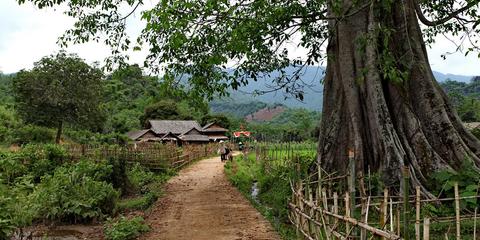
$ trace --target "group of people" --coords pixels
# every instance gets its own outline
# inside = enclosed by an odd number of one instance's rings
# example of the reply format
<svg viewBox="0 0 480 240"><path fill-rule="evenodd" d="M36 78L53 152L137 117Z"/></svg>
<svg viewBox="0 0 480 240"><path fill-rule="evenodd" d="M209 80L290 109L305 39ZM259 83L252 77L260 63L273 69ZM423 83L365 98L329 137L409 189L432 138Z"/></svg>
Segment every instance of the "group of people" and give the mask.
<svg viewBox="0 0 480 240"><path fill-rule="evenodd" d="M232 150L229 146L225 145L221 145L219 150L220 158L221 156L221 161L223 162L227 160L233 160L233 152Z"/></svg>
<svg viewBox="0 0 480 240"><path fill-rule="evenodd" d="M233 160L233 151L231 147L227 144L221 141L220 143L221 143L218 153L220 154L221 160L223 162L227 160ZM238 149L243 152L246 148L245 148L243 143L239 141L238 145ZM244 153L245 155L245 152Z"/></svg>

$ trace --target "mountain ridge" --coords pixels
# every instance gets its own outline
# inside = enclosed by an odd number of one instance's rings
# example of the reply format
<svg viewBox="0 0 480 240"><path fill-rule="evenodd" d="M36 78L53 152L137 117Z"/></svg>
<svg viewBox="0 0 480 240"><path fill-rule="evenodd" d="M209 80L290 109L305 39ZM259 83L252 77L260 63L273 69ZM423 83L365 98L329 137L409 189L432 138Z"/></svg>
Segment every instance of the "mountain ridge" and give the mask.
<svg viewBox="0 0 480 240"><path fill-rule="evenodd" d="M273 104L280 103L290 108L304 108L315 111L321 111L323 103L323 86L322 82L324 75L325 67L321 66L307 66L302 72L300 76L301 81L306 82L309 86L304 89L304 97L303 101L298 100L287 94L282 90L274 92L270 92L262 95L257 95L249 94L257 91L269 91L269 84L272 84L275 78L279 73L275 72L265 77L260 81L251 81L248 85L240 87L237 91L230 91L230 97L222 99L217 99L213 102L219 103L228 99L233 102L246 104L257 101L266 103L267 104ZM452 80L467 83L475 76L459 75L455 74L443 73L437 71L433 71L434 76L438 82L444 82L447 80ZM296 69L293 67L288 67L284 69L287 76L291 76Z"/></svg>

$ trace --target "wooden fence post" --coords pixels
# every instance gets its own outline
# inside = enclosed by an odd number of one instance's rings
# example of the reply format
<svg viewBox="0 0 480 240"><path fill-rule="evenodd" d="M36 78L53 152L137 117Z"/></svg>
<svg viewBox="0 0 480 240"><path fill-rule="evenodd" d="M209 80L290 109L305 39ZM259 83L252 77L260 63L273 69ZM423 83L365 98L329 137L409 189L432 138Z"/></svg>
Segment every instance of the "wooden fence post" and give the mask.
<svg viewBox="0 0 480 240"><path fill-rule="evenodd" d="M387 223L388 211L388 189L386 188L384 188L384 192L383 201L381 202L380 209L380 229L384 230ZM387 239L384 237L382 237L382 239Z"/></svg>
<svg viewBox="0 0 480 240"><path fill-rule="evenodd" d="M476 230L477 214L477 209L478 209L476 206L474 213L474 228L473 232L474 231L473 235L473 239L476 239Z"/></svg>
<svg viewBox="0 0 480 240"><path fill-rule="evenodd" d="M356 218L355 215L355 183L356 174L355 163L355 156L353 148L348 150L349 166L349 193L350 199L349 204L350 202L349 210L350 208L350 213L349 215L354 218ZM355 236L359 235L356 232L356 231L352 231L353 235Z"/></svg>
<svg viewBox="0 0 480 240"><path fill-rule="evenodd" d="M430 218L424 218L423 231L423 240L429 240L429 234L430 222Z"/></svg>
<svg viewBox="0 0 480 240"><path fill-rule="evenodd" d="M415 226L415 230L416 240L420 240L420 186L416 186L416 213Z"/></svg>
<svg viewBox="0 0 480 240"><path fill-rule="evenodd" d="M393 209L393 202L391 197L390 200L390 210L389 208L390 212L390 231L393 232L394 232L394 224Z"/></svg>
<svg viewBox="0 0 480 240"><path fill-rule="evenodd" d="M401 231L400 227L401 225L400 223L401 219L400 208L400 204L397 204L396 211L396 229L397 235L400 235Z"/></svg>
<svg viewBox="0 0 480 240"><path fill-rule="evenodd" d="M350 198L348 190L346 193L345 191L345 200L344 198L345 204L345 216L348 218L350 218L351 215L349 214L351 213L350 210ZM350 231L350 225L347 221L346 223L346 232L349 233Z"/></svg>
<svg viewBox="0 0 480 240"><path fill-rule="evenodd" d="M333 207L334 211L333 209L334 214L338 214L338 196L337 192L334 192L333 197L334 203L333 203L334 205ZM337 226L338 222L338 220L339 219L335 218L334 223L335 226Z"/></svg>
<svg viewBox="0 0 480 240"><path fill-rule="evenodd" d="M459 197L458 182L455 182L454 186L455 202L456 223L456 239L459 240L461 239L461 235L460 230L461 232L460 225L460 206Z"/></svg>
<svg viewBox="0 0 480 240"><path fill-rule="evenodd" d="M405 240L409 240L410 239L409 230L409 217L410 213L409 204L409 185L410 181L409 170L408 166L404 166L403 169L403 221L403 236L402 236Z"/></svg>

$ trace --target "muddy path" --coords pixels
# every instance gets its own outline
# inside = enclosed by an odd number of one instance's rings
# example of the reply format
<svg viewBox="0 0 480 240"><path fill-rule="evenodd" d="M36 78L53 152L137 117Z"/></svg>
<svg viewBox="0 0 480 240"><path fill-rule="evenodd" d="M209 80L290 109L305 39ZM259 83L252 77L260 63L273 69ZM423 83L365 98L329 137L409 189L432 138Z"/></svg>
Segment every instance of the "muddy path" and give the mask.
<svg viewBox="0 0 480 240"><path fill-rule="evenodd" d="M223 165L218 156L200 161L180 171L178 175L170 180L165 187L166 194L154 206L146 221L151 227L151 231L140 238L149 240L168 239L208 240L221 239L229 240L252 239L280 239L270 224L249 202L235 187L231 185L224 173Z"/></svg>

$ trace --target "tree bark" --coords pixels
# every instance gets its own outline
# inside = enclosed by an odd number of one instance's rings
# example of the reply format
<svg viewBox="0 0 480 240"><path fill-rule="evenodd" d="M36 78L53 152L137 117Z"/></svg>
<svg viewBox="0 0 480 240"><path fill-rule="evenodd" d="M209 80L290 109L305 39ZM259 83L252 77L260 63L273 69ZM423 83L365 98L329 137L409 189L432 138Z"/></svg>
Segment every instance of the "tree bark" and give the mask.
<svg viewBox="0 0 480 240"><path fill-rule="evenodd" d="M348 162L347 149L353 149L355 153L356 172L365 172L369 168L374 172L378 171L387 187L400 189L402 166L409 166L413 188L419 185L428 196L428 183L435 171L449 168L457 170L465 159L475 162L476 167L480 166L480 142L464 127L442 89L435 80L429 64L426 49L412 0L394 1L389 8L378 6L378 0L372 6L365 8L339 21L333 20L329 23L332 32L327 50L329 56L324 84L324 97L322 121L319 140L318 161L324 169L341 175L348 172ZM391 74L388 69L392 66L399 73L404 73L402 78ZM344 9L352 5L353 0L344 0ZM389 59L393 59L390 66L385 66Z"/></svg>
<svg viewBox="0 0 480 240"><path fill-rule="evenodd" d="M60 121L58 126L57 129L56 137L55 142L57 144L59 144L61 140L61 138L63 127L63 121Z"/></svg>

